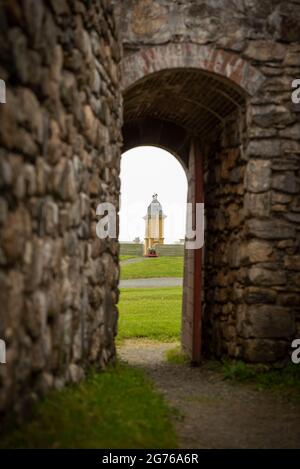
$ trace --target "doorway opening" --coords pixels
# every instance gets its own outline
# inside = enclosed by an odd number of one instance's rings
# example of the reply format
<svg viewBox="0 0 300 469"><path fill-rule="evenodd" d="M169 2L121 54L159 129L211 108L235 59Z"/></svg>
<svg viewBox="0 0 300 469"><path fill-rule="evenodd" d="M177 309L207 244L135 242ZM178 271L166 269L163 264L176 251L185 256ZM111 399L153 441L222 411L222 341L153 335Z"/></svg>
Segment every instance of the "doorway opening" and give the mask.
<svg viewBox="0 0 300 469"><path fill-rule="evenodd" d="M242 58L228 52L218 52L191 44L178 44L154 47L128 54L123 60L123 100L124 106L123 151L142 145L155 145L167 149L179 158L186 169L188 184L187 201L194 205L205 202L205 236L204 249L185 250L183 290L184 290L182 321L182 347L194 363L200 363L204 354L247 359L252 343L241 327L245 319L246 295L248 278L243 269L242 248L249 238L246 228L248 218L255 215L254 201L246 196L244 177L246 173L249 136L249 115L247 111L250 97L254 95L263 81L261 74Z"/></svg>
<svg viewBox="0 0 300 469"><path fill-rule="evenodd" d="M118 340L135 340L139 339L173 343L180 342L182 318L182 297L187 186L186 174L181 162L166 150L153 146L140 146L123 153L121 163L121 193L119 242L120 240L120 291Z"/></svg>

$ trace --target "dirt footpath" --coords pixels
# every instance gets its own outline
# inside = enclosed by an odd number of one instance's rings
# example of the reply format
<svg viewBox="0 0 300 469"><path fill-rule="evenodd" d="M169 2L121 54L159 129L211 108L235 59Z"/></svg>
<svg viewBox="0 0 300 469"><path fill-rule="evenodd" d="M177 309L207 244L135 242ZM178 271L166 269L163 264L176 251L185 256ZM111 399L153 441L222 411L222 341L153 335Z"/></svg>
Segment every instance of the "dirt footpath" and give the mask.
<svg viewBox="0 0 300 469"><path fill-rule="evenodd" d="M121 358L132 365L144 368L148 376L154 381L156 388L164 394L169 403L178 410L182 418L176 419L175 424L181 448L300 448L300 403L291 402L268 391L258 391L251 386L247 385L236 384L223 380L219 373L210 370L206 367L194 368L184 364L177 365L168 363L165 358L166 351L174 347L174 343L168 344L134 340L126 342L118 351Z"/></svg>
<svg viewBox="0 0 300 469"><path fill-rule="evenodd" d="M182 286L183 278L167 277L160 277L158 278L149 278L141 279L143 278L136 279L120 280L120 288L154 288L173 287Z"/></svg>

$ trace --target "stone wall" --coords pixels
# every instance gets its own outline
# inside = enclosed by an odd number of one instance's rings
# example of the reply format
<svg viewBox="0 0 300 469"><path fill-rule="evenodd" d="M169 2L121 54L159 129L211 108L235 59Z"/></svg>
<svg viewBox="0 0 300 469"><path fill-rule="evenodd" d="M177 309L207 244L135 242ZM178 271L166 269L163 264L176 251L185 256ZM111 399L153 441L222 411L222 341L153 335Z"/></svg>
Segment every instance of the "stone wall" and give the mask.
<svg viewBox="0 0 300 469"><path fill-rule="evenodd" d="M143 250L144 252L143 244L139 243L132 243L120 242L120 250L119 248L120 255L126 255L143 256Z"/></svg>
<svg viewBox="0 0 300 469"><path fill-rule="evenodd" d="M239 253L244 237L244 223L245 219L244 206L244 178L246 163L241 157L241 146L246 126L244 110L240 110L232 115L218 140L207 145L204 155L205 171L205 206L206 224L205 228L204 269L203 334L203 350L205 355L214 354L218 356L227 355L239 358L242 354L239 337L237 331L237 315L244 301L243 294L245 286L244 278L241 274Z"/></svg>
<svg viewBox="0 0 300 469"><path fill-rule="evenodd" d="M157 244L155 248L158 255L161 256L169 256L180 257L184 255L184 245L182 244Z"/></svg>
<svg viewBox="0 0 300 469"><path fill-rule="evenodd" d="M96 207L102 201L113 202L118 208L120 183L119 178L121 112L119 84L120 78L120 50L111 3L105 0L81 1L54 0L46 1L21 0L1 3L0 12L1 57L0 76L6 81L7 91L6 104L0 104L0 146L1 160L0 185L1 263L0 286L0 337L7 342L7 364L0 366L0 415L12 407L17 411L28 410L31 402L51 388L59 388L68 382L76 382L83 377L89 364L104 367L115 354L114 337L116 332L118 289L118 240L99 240L96 236Z"/></svg>
<svg viewBox="0 0 300 469"><path fill-rule="evenodd" d="M205 351L220 356L224 354L249 361L269 362L289 359L291 342L294 337L299 337L300 299L299 271L300 237L299 199L300 195L300 161L299 157L300 143L300 107L291 103L292 79L300 76L299 45L284 43L266 43L262 41L253 41L243 54L254 65L266 75L266 79L258 93L247 101L245 109L226 126L219 141L207 145L206 166L206 188L205 195L207 219L205 250L205 286L203 339Z"/></svg>
<svg viewBox="0 0 300 469"><path fill-rule="evenodd" d="M281 42L270 43L256 40L245 50L244 55L265 74L266 79L258 93L249 100L246 119L246 139L242 157L246 162L244 185L245 242L240 245L240 275L244 280L244 306L238 312L237 330L242 340L243 354L247 360L272 361L284 358L289 359L291 339L299 336L300 304L299 262L300 252L300 106L293 104L291 98L292 82L295 77L300 77L300 40L292 26L300 11L300 6L287 2L284 12L292 29L282 27L285 34Z"/></svg>
<svg viewBox="0 0 300 469"><path fill-rule="evenodd" d="M275 62L281 54L281 48L277 43L299 43L300 39L299 21L300 17L300 6L298 0L254 0L250 1L232 0L173 0L122 0L112 0L116 7L119 24L125 49L129 53L135 51L137 47L147 47L154 45L189 42L195 44L212 44L220 49L233 50L238 53L243 52L249 40L251 45L249 50L262 56L269 54ZM259 40L263 41L258 52L255 43L250 42ZM269 40L274 43L264 43Z"/></svg>

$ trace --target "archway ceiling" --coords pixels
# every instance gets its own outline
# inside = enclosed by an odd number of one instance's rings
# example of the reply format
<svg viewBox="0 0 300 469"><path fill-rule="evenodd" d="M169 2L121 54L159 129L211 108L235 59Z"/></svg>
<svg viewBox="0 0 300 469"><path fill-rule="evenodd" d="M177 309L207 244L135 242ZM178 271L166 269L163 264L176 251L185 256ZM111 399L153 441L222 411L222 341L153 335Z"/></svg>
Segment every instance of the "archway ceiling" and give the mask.
<svg viewBox="0 0 300 469"><path fill-rule="evenodd" d="M215 129L223 126L227 117L238 108L243 106L245 99L244 93L236 86L212 74L193 69L173 69L154 73L139 81L124 93L124 122L128 122L149 117L166 121L172 122L184 128L191 134L203 137Z"/></svg>

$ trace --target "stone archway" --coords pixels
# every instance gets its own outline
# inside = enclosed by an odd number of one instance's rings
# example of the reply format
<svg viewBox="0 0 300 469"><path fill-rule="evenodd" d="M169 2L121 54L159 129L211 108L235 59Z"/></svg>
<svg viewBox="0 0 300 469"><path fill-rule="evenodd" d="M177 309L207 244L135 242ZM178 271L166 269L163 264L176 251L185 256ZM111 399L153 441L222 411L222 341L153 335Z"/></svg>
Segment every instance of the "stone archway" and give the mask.
<svg viewBox="0 0 300 469"><path fill-rule="evenodd" d="M210 163L211 153L216 162L219 152L223 153L221 165L230 168L240 159L240 151L243 141L243 130L240 125L246 113L247 98L257 92L264 80L263 75L238 55L216 50L210 47L184 43L147 48L126 56L122 65L123 72L124 120L123 133L125 150L138 145L152 144L160 146L176 154L186 167L189 187L188 202L203 202L204 193L203 186L204 172L207 182L207 196L213 199L212 207L218 199L216 184L212 182L214 170ZM202 352L219 354L226 353L237 356L241 350L236 331L237 324L236 311L233 328L231 319L221 326L212 316L216 315L214 304L208 301L209 288L206 292L201 301L203 286L202 261L202 249L192 251L185 250L185 262L182 329L182 344L194 363L199 363ZM230 242L223 240L220 232L216 236L225 250L228 244L241 240L243 228L242 224L238 229L233 225L230 230ZM205 280L213 278L214 261L209 260L210 245L208 241L208 255L204 261L207 266ZM223 331L231 331L235 330L235 340L224 346ZM236 133L236 141L231 141L231 132ZM222 147L222 139L229 140ZM235 269L233 264L229 270ZM208 214L208 229L210 217Z"/></svg>

